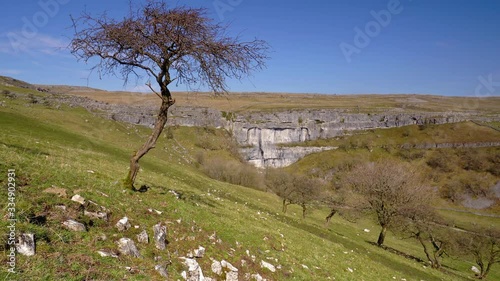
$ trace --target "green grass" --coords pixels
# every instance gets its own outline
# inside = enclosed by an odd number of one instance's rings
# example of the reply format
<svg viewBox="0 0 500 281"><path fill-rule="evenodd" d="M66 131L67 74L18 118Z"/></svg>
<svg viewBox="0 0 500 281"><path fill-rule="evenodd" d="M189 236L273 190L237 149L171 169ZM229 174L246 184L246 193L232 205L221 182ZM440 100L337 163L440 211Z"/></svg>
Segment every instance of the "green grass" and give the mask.
<svg viewBox="0 0 500 281"><path fill-rule="evenodd" d="M287 214L280 213L280 200L272 194L212 180L200 173L193 160L198 152L221 153L225 146L218 147L227 136L224 132L194 128L175 128L172 139L163 134L156 148L142 160L137 184L149 184L150 190L144 193L135 193L122 189L120 182L125 176L128 168L128 156L147 138L148 129L102 119L82 109L62 106L58 109L21 100L3 98L6 107L0 107L0 166L2 173L0 184L6 186L5 170L15 168L17 176L17 232L33 232L37 238L37 254L31 258L18 255L19 280L80 280L84 279L105 280L162 280L154 270L154 257L159 255L172 261L169 271L172 280L181 279L180 274L185 269L179 258L201 245L207 248L206 257L199 260L206 276L214 277L210 270L210 258L226 260L239 268L241 280L245 273L259 273L269 280L387 280L460 280L471 276L468 262L445 260L445 265L453 265L447 272L433 270L423 264L381 249L369 243L376 240L378 228L368 219L352 223L335 216L327 228L322 224L328 210L314 209L305 220L301 219L299 207L291 206ZM115 241L124 236L134 239L136 234L145 229L152 235L152 226L159 222L167 224L169 244L166 251L158 251L151 245L138 245L143 258L102 258L95 251L102 249L116 249ZM110 222L91 220L83 215L82 209L69 198L76 193L110 210ZM391 234L386 241L388 246L423 258L420 248L412 241L399 239ZM85 223L89 231L82 233L69 232L60 224L68 217ZM132 224L140 227L119 233L113 226L122 216L128 216ZM274 274L259 267L260 259L282 267ZM49 187L64 188L69 196L62 197L42 192ZM48 220L43 226L30 223L30 218L36 215L44 215ZM210 138L212 150L206 151L200 145L200 140ZM500 278L500 270L494 267L489 280ZM345 157L356 157L364 153L344 151ZM64 212L56 208L58 204L65 204L69 210ZM174 190L182 194L179 200L168 191ZM214 232L221 243L209 239ZM159 210L163 214L149 213L149 208ZM0 228L5 229L7 221L1 219ZM7 198L6 191L1 189L0 198ZM246 250L256 257L255 262L246 254ZM2 255L0 262L5 265L7 255ZM0 281L6 277L3 266ZM135 268L133 272L126 270L126 265ZM103 234L107 235L105 240L97 239ZM231 157L231 153L225 151L225 157Z"/></svg>

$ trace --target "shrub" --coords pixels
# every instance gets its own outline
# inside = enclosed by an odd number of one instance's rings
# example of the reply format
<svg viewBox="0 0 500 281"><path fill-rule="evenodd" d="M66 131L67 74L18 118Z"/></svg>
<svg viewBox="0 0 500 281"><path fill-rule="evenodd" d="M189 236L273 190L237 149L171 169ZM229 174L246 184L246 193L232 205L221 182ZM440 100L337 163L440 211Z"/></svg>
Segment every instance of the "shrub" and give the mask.
<svg viewBox="0 0 500 281"><path fill-rule="evenodd" d="M404 148L399 151L398 152L398 156L406 160L415 160L423 158L425 155L425 151L423 150L419 150Z"/></svg>
<svg viewBox="0 0 500 281"><path fill-rule="evenodd" d="M453 171L451 163L453 163L453 161L452 156L448 153L440 151L436 151L426 162L428 166L434 169L437 169L443 172L449 172Z"/></svg>

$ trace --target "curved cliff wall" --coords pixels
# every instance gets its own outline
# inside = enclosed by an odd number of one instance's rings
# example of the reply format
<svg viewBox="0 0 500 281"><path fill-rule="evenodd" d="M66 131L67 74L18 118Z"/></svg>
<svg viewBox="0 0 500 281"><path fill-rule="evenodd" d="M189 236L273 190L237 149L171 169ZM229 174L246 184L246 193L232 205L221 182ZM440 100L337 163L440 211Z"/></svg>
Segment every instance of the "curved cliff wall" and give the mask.
<svg viewBox="0 0 500 281"><path fill-rule="evenodd" d="M332 147L280 147L279 144L290 144L323 138L330 138L351 133L352 131L380 128L389 128L417 124L440 124L460 122L469 120L492 121L500 121L500 115L486 118L470 113L428 112L416 112L408 113L398 109L378 110L373 113L360 113L339 109L287 110L276 112L255 112L241 113L223 112L210 108L173 106L169 113L169 125L223 128L232 133L235 139L243 148L241 152L249 162L258 167L283 167L291 164L308 154L336 148ZM82 106L94 112L97 110L106 117L114 120L151 127L153 126L158 109L153 107L113 105L84 98L69 96L58 96L60 101L77 106Z"/></svg>

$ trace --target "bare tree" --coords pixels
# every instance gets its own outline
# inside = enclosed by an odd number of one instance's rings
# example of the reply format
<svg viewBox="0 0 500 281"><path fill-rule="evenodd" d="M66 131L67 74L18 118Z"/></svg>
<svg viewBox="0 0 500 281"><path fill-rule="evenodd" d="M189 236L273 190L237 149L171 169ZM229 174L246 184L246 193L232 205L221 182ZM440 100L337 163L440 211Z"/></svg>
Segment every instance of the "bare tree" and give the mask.
<svg viewBox="0 0 500 281"><path fill-rule="evenodd" d="M291 202L299 205L302 209L302 217L305 219L308 208L320 199L321 189L322 191L322 185L319 179L315 178L309 178L302 175L298 175L293 178L293 186L294 192L292 196Z"/></svg>
<svg viewBox="0 0 500 281"><path fill-rule="evenodd" d="M424 209L428 200L428 195L431 190L423 184L417 171L411 166L404 162L398 162L390 160L379 160L378 162L372 163L368 163L358 166L348 173L344 179L344 188L348 188L353 191L353 195L360 196L355 200L350 200L353 209L375 213L381 229L377 242L379 246L383 245L388 228L391 227L396 218L400 216L404 217L416 210Z"/></svg>
<svg viewBox="0 0 500 281"><path fill-rule="evenodd" d="M105 14L95 17L86 12L77 18L73 18L74 36L70 45L72 53L79 59L87 62L92 58L97 58L101 61L92 68L98 70L100 74L116 75L127 83L131 75L139 78L139 72L145 73L149 78L153 78L155 85L161 89L157 93L149 81L147 85L161 100L161 105L151 134L147 140L130 158L130 169L125 182L128 187L134 189L134 184L139 168L139 160L154 147L166 124L168 110L175 102L169 89L172 82L189 85L206 85L216 93L227 92L226 78L242 79L255 70L262 69L267 58L268 44L261 40L243 41L236 37L227 36L227 27L215 23L208 17L206 9L196 9L185 7L169 8L162 0L150 0L138 8L130 8L130 14L119 20L111 19Z"/></svg>
<svg viewBox="0 0 500 281"><path fill-rule="evenodd" d="M427 260L432 268L439 269L442 265L441 261L447 250L454 246L454 239L451 238L453 233L446 224L444 220L437 214L432 206L433 200L426 200L422 203L421 208L410 210L406 210L403 215L396 218L395 229L406 236L407 235L416 239L422 247Z"/></svg>
<svg viewBox="0 0 500 281"><path fill-rule="evenodd" d="M462 255L471 256L479 267L480 272L476 275L480 279L486 279L493 265L500 262L500 231L497 229L476 229L475 233L470 232L461 234L458 238L458 245L457 252Z"/></svg>
<svg viewBox="0 0 500 281"><path fill-rule="evenodd" d="M293 176L286 172L279 170L267 170L266 175L266 185L270 191L274 193L282 199L282 212L286 214L288 205L292 204L293 196L295 192L295 187L293 183Z"/></svg>

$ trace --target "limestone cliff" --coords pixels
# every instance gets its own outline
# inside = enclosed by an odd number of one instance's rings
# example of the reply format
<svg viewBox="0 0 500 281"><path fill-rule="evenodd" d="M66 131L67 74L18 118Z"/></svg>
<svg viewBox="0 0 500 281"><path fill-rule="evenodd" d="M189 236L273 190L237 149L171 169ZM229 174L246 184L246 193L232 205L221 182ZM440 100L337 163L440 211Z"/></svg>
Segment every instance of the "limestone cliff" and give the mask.
<svg viewBox="0 0 500 281"><path fill-rule="evenodd" d="M324 138L329 138L349 134L354 131L381 128L389 128L417 124L441 124L459 122L469 120L500 120L500 115L486 118L470 112L457 113L447 112L410 112L399 109L377 109L370 113L353 112L352 110L335 109L287 110L276 112L247 112L241 113L223 112L210 108L173 106L170 111L169 125L208 127L222 128L232 133L235 139L242 147L241 152L248 161L258 167L284 167L290 165L308 154L335 148L333 147L313 147L289 146L291 144ZM107 117L114 120L152 127L154 123L157 108L142 106L127 106L102 103L84 98L72 97L67 97L70 104L83 106L90 110L98 110ZM286 147L280 146L287 143Z"/></svg>

